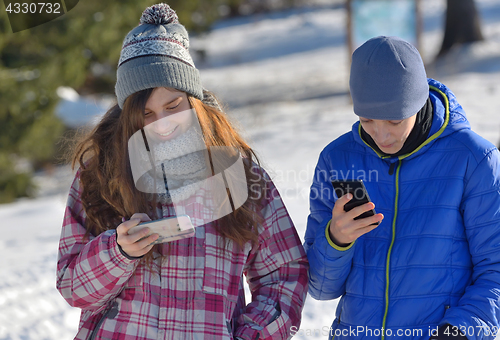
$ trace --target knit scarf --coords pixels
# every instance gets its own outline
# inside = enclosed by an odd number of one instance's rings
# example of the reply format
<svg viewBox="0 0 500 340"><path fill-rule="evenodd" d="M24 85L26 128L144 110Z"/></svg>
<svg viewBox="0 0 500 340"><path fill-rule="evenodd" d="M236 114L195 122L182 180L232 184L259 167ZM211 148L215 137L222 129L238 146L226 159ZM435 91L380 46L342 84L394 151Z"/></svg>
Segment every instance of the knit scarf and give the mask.
<svg viewBox="0 0 500 340"><path fill-rule="evenodd" d="M141 191L149 193L155 193L159 202L168 204L174 202L178 202L189 197L197 190L201 187L203 180L210 176L209 168L206 162L206 157L207 151L200 131L195 126L191 126L185 133L174 139L160 142L152 142L148 139L150 154L142 152L140 161L149 163L153 168L140 177L140 183ZM149 194L149 198L152 200L154 196Z"/></svg>

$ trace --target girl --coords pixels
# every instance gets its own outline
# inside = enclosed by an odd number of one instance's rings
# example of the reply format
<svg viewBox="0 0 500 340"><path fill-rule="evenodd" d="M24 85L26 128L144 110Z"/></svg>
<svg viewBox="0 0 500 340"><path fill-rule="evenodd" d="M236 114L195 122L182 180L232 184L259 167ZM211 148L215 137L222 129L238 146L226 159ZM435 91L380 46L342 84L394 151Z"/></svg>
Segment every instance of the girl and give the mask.
<svg viewBox="0 0 500 340"><path fill-rule="evenodd" d="M298 327L307 289L307 260L297 233L278 193L253 152L231 125L212 94L202 89L198 72L190 58L188 36L173 10L165 3L146 8L138 26L126 36L118 65L116 89L118 104L111 108L88 136L77 144L72 164L80 167L70 190L59 247L57 288L69 304L82 309L77 339L289 339L291 326ZM187 213L196 228L194 236L162 243L158 235L145 228L137 232L128 232L141 222L176 216ZM246 276L252 295L252 302L245 304L242 275ZM210 190L219 184L224 186L216 193Z"/></svg>

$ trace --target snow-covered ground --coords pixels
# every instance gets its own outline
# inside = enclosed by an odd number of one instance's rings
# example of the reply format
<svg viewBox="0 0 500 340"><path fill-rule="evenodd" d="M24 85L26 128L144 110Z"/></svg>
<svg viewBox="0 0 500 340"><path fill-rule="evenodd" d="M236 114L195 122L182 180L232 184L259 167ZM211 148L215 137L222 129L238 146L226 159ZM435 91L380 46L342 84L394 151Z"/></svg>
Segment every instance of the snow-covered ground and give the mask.
<svg viewBox="0 0 500 340"><path fill-rule="evenodd" d="M332 140L348 130L355 120L347 90L349 57L345 44L345 10L338 6L305 10L297 10L221 23L210 34L192 38L192 48L206 50L206 60L198 63L205 87L217 93L227 104L229 113L235 119L273 177L282 195L299 233L303 238L308 211L308 191L319 152ZM69 307L55 289L55 270L59 235L66 195L71 175L67 169L59 169L51 175L44 174L36 177L42 188L38 198L0 205L0 339L55 339L59 340L72 339L78 326L79 310ZM457 49L445 62L438 65L432 64L432 58L440 47L445 0L424 0L423 4L424 26L422 53L430 75L443 82L453 90L467 113L473 129L496 145L500 140L500 7L498 0L477 0L483 21L483 30L487 40L467 48ZM303 314L303 320L297 339L327 339L322 327L329 327L333 319L337 301L321 302L308 298Z"/></svg>

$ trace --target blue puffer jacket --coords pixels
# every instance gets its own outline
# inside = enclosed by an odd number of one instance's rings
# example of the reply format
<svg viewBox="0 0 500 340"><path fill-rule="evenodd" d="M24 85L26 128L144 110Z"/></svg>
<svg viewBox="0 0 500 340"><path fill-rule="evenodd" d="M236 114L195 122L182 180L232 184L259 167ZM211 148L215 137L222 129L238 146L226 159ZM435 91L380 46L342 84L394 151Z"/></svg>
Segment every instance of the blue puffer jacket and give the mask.
<svg viewBox="0 0 500 340"><path fill-rule="evenodd" d="M497 332L500 301L500 160L498 150L489 142L472 132L463 110L450 90L437 81L429 79L430 96L435 112L428 140L410 154L394 158L380 156L359 137L359 121L353 125L353 129L328 145L321 153L311 189L310 209L305 240L305 245L310 265L310 293L315 299L328 300L341 297L330 333L337 339L429 339L429 332L447 323L457 327L470 339L493 339L492 332ZM386 216L380 225L345 248L338 247L329 238L327 229L335 199L331 179L352 179L353 177L364 181L377 212Z"/></svg>

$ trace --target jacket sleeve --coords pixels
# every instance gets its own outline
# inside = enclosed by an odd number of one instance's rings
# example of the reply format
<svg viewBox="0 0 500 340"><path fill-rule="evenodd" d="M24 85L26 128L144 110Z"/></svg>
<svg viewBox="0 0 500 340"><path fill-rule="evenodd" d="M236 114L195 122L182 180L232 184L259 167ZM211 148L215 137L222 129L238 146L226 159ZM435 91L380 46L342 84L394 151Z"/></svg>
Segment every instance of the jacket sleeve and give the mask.
<svg viewBox="0 0 500 340"><path fill-rule="evenodd" d="M499 153L496 148L488 153L478 164L467 178L461 207L473 268L471 283L460 300L458 305L447 310L443 319L440 324L450 324L457 327L466 335L469 340L478 339L494 339L499 326L500 292L500 160Z"/></svg>
<svg viewBox="0 0 500 340"><path fill-rule="evenodd" d="M304 247L306 251L310 266L309 273L309 292L312 297L319 300L327 300L337 298L345 293L345 282L350 272L353 254L355 247L355 241L346 247L339 247L331 241L328 230L331 219L333 206L336 199L331 181L334 173L328 165L329 163L326 159L326 152L322 151L316 168L310 193L310 214L308 218Z"/></svg>
<svg viewBox="0 0 500 340"><path fill-rule="evenodd" d="M247 340L254 339L287 339L291 337L291 332L294 328L299 329L301 314L307 292L307 272L308 268L307 259L300 239L284 205L274 185L268 180L270 190L266 190L269 196L265 198L266 203L261 212L264 219L259 234L259 242L250 253L244 272L252 294L252 301L243 309L243 313L237 318L234 336Z"/></svg>
<svg viewBox="0 0 500 340"><path fill-rule="evenodd" d="M115 230L109 230L95 237L93 236L85 237L85 215L80 198L81 193L79 171L71 187L64 216L59 246L56 287L64 298L71 306L91 310L99 310L106 306L107 302L117 296L134 271L139 261L129 259L122 254L117 243Z"/></svg>

